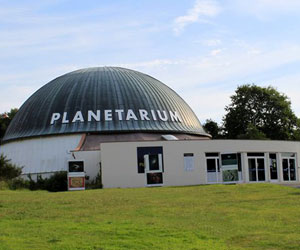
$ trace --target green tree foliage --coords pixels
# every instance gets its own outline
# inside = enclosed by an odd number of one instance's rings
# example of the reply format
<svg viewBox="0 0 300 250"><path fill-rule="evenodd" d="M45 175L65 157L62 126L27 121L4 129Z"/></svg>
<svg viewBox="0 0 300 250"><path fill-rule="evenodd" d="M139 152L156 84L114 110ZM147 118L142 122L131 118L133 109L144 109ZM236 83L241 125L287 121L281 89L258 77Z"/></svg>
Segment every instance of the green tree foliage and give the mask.
<svg viewBox="0 0 300 250"><path fill-rule="evenodd" d="M251 123L250 123L247 128L246 133L238 136L238 139L257 139L264 140L268 139L264 133L262 132L256 127Z"/></svg>
<svg viewBox="0 0 300 250"><path fill-rule="evenodd" d="M207 133L209 133L212 137L212 139L217 139L222 137L221 133L222 129L217 125L219 124L211 119L208 119L203 126Z"/></svg>
<svg viewBox="0 0 300 250"><path fill-rule="evenodd" d="M6 159L8 158L2 154L0 156L0 181L4 181L13 179L20 176L22 172L22 168L20 167L18 167L14 164L12 164L10 159Z"/></svg>
<svg viewBox="0 0 300 250"><path fill-rule="evenodd" d="M10 112L7 112L0 114L0 141L3 138L7 128L8 128L9 125L11 121L17 112L19 110L16 108L12 109L11 108Z"/></svg>
<svg viewBox="0 0 300 250"><path fill-rule="evenodd" d="M231 104L225 107L226 112L227 112L223 119L224 125L224 131L227 138L236 139L236 138L259 139L295 140L299 138L299 121L292 110L290 101L286 95L280 93L274 88L269 86L265 88L254 85L243 85L238 87L233 96L231 96Z"/></svg>

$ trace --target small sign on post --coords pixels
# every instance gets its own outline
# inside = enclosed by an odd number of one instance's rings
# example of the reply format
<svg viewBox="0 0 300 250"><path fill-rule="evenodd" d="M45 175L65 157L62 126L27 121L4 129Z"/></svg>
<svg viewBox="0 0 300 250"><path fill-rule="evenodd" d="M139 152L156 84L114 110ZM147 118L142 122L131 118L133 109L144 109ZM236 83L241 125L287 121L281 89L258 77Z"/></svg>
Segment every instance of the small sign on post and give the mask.
<svg viewBox="0 0 300 250"><path fill-rule="evenodd" d="M68 190L70 191L81 190L85 190L85 181L84 162L82 161L75 160L77 161L69 161L68 182Z"/></svg>

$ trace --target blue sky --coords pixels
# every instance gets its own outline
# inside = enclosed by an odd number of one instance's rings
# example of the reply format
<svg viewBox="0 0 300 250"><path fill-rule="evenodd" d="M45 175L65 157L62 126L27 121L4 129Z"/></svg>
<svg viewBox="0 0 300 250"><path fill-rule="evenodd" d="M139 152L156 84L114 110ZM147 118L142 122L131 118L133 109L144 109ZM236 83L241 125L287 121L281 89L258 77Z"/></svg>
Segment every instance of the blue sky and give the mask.
<svg viewBox="0 0 300 250"><path fill-rule="evenodd" d="M162 0L140 1L126 0L119 1L109 0L94 1L90 0L80 1L73 0L0 1L0 113L19 106L35 91L55 77L76 69L98 66L121 66L144 72L160 80L172 88L187 101L202 122L210 118L220 122L225 113L224 107L230 103L230 97L239 84L253 83L263 86L271 85L290 97L294 112L300 117L300 0L294 0Z"/></svg>

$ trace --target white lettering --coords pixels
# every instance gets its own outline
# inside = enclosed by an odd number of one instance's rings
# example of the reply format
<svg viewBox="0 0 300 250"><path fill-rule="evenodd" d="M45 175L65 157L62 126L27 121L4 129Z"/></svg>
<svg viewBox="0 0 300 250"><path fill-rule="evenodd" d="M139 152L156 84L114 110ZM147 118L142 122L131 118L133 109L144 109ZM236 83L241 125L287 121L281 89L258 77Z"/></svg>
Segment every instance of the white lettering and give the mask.
<svg viewBox="0 0 300 250"><path fill-rule="evenodd" d="M61 115L59 114L61 113L53 113L51 119L50 125L51 123L51 125L54 124L55 121L59 120Z"/></svg>
<svg viewBox="0 0 300 250"><path fill-rule="evenodd" d="M169 112L170 116L172 121L182 122L182 121L177 111L174 112L170 111Z"/></svg>
<svg viewBox="0 0 300 250"><path fill-rule="evenodd" d="M112 121L112 110L106 110L104 111L105 117L105 121Z"/></svg>
<svg viewBox="0 0 300 250"><path fill-rule="evenodd" d="M100 121L100 110L97 110L97 114L96 115L93 111L89 110L88 111L88 121L90 122L92 121L92 117L95 121Z"/></svg>
<svg viewBox="0 0 300 250"><path fill-rule="evenodd" d="M120 121L123 120L122 115L122 113L125 111L122 109L118 109L114 111L118 114L118 118Z"/></svg>
<svg viewBox="0 0 300 250"><path fill-rule="evenodd" d="M151 110L151 113L154 121L155 120L156 121L157 120L156 115L154 110Z"/></svg>
<svg viewBox="0 0 300 250"><path fill-rule="evenodd" d="M84 122L84 119L81 111L77 111L72 121L72 123L77 122L77 121Z"/></svg>
<svg viewBox="0 0 300 250"><path fill-rule="evenodd" d="M158 110L157 111L157 112L159 119L163 121L167 121L168 119L166 111L162 111L163 112L164 116L163 118L161 114L161 111Z"/></svg>
<svg viewBox="0 0 300 250"><path fill-rule="evenodd" d="M67 118L67 112L64 112L63 114L62 123L69 123L69 120Z"/></svg>
<svg viewBox="0 0 300 250"><path fill-rule="evenodd" d="M139 112L141 120L150 120L150 118L148 116L148 112L146 110L142 109L140 109Z"/></svg>
<svg viewBox="0 0 300 250"><path fill-rule="evenodd" d="M97 122L101 121L101 117L103 116L105 121L109 121L118 120L120 121L125 120L129 121L130 120L135 120L148 121L152 120L156 121L159 120L163 121L182 122L182 119L178 111L172 111L150 110L150 111L143 109L138 109L139 116L131 109L126 110L122 109L117 109L115 110L110 109L102 111L104 112L102 115L101 110L92 111L94 110L87 110L87 114L83 114L88 116L87 117L83 116L82 111L77 111L73 118L72 123L77 122L85 122L86 117L88 122L96 121ZM58 113L53 113L50 120L50 124L52 125L61 120L61 124L66 124L70 122L69 119L70 118L68 112L63 112L62 114Z"/></svg>
<svg viewBox="0 0 300 250"><path fill-rule="evenodd" d="M127 112L126 120L135 119L133 120L138 120L132 109L129 109Z"/></svg>

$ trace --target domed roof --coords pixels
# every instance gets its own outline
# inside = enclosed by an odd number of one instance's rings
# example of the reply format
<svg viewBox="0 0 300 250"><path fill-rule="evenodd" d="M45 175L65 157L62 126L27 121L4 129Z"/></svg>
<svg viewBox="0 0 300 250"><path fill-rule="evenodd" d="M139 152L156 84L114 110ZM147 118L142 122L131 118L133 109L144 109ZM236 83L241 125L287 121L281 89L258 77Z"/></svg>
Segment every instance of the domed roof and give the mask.
<svg viewBox="0 0 300 250"><path fill-rule="evenodd" d="M191 109L182 98L166 85L150 76L139 72L119 67L98 67L78 70L59 77L46 84L32 95L21 107L8 128L3 141L29 137L59 134L81 133L88 132L102 133L141 132L184 133L209 136L203 129L199 121Z"/></svg>

